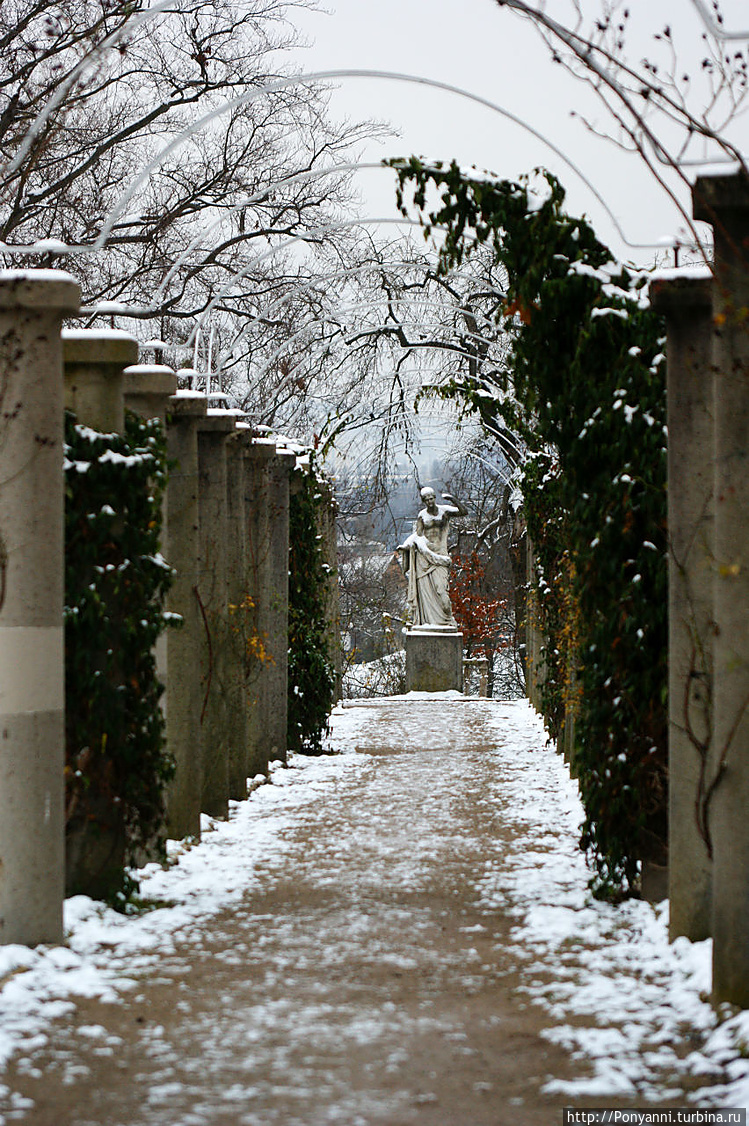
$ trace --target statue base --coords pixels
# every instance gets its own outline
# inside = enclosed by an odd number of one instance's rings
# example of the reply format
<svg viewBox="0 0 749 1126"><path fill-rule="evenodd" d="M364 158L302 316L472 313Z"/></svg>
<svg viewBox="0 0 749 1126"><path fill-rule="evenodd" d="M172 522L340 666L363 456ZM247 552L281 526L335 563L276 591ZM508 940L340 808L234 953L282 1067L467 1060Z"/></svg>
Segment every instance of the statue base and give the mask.
<svg viewBox="0 0 749 1126"><path fill-rule="evenodd" d="M440 692L452 690L463 692L463 634L451 627L425 625L413 627L403 631L406 657L406 691Z"/></svg>

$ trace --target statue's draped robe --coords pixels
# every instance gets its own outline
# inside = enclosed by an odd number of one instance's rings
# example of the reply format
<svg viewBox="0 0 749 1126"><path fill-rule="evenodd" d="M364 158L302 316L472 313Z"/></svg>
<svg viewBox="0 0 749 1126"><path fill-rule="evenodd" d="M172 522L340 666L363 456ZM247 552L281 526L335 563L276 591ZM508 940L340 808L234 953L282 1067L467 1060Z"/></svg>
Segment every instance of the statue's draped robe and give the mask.
<svg viewBox="0 0 749 1126"><path fill-rule="evenodd" d="M439 506L438 514L430 515L426 509L422 511L416 521L414 531L399 547L408 577L408 600L412 616L412 625L432 625L457 629L448 592L448 578L451 561L447 551L447 524L450 516L459 511L451 506Z"/></svg>

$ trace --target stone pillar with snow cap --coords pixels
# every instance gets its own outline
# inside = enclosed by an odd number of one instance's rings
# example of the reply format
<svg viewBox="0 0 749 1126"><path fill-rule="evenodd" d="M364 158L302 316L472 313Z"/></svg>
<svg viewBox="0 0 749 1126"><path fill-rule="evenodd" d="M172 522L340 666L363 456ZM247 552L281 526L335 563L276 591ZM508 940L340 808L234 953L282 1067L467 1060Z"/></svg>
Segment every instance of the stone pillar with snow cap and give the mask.
<svg viewBox="0 0 749 1126"><path fill-rule="evenodd" d="M171 367L159 364L144 364L138 363L126 367L123 374L123 387L125 407L143 419L157 419L165 425L168 400L177 393L177 375Z"/></svg>
<svg viewBox="0 0 749 1126"><path fill-rule="evenodd" d="M269 602L272 583L268 464L276 457L276 446L273 440L255 438L246 446L244 466L245 536L246 555L245 594L243 619L247 664L247 708L248 776L266 772L270 758L270 732L267 724L268 670L276 656L270 647L269 624Z"/></svg>
<svg viewBox="0 0 749 1126"><path fill-rule="evenodd" d="M245 451L251 441L249 426L239 422L226 444L227 464L227 524L226 547L227 599L229 614L227 641L228 657L227 678L225 692L229 766L229 797L239 801L246 796L249 765L247 656L244 623L247 613L247 527L245 497Z"/></svg>
<svg viewBox="0 0 749 1126"><path fill-rule="evenodd" d="M267 466L269 519L269 596L267 600L267 629L269 648L272 659L268 664L266 670L267 752L269 760L287 761L288 721L289 566L290 479L296 463L296 455L293 449L280 447Z"/></svg>
<svg viewBox="0 0 749 1126"><path fill-rule="evenodd" d="M73 277L61 271L0 271L0 716L0 944L60 943L63 936L62 911L64 892L64 699L63 594L64 557L63 412L64 399L61 321L79 311L81 290Z"/></svg>
<svg viewBox="0 0 749 1126"><path fill-rule="evenodd" d="M672 940L682 935L699 942L711 935L711 863L706 837L704 790L713 768L710 756L713 684L714 469L712 272L690 269L658 272L650 284L651 305L665 315L667 328L669 594L669 930Z"/></svg>
<svg viewBox="0 0 749 1126"><path fill-rule="evenodd" d="M167 415L167 452L174 465L170 472L166 502L165 558L176 574L167 599L167 609L182 619L181 627L168 630L166 636L166 680L165 707L167 748L175 759L176 773L167 793L167 832L172 838L199 837L202 788L200 721L202 699L200 654L205 630L201 617L197 594L199 547L198 454L198 426L206 414L206 399L203 394L187 390L179 392L169 400Z"/></svg>
<svg viewBox="0 0 749 1126"><path fill-rule="evenodd" d="M144 420L156 419L166 428L167 407L170 399L177 391L177 378L173 368L159 364L135 364L126 368L123 374L123 387L125 408ZM163 632L158 638L155 648L156 674L161 684L166 685L167 677L167 633ZM161 554L165 555L166 523L166 497L165 495L161 544ZM166 711L166 700L163 694L161 701L162 711Z"/></svg>
<svg viewBox="0 0 749 1126"><path fill-rule="evenodd" d="M126 332L112 329L65 329L62 334L63 344L65 388L65 407L75 413L79 423L103 433L122 433L124 429L123 369L138 359L138 344L135 338Z"/></svg>
<svg viewBox="0 0 749 1126"><path fill-rule="evenodd" d="M178 382L181 386L181 389L185 390L206 392L208 379L205 374L201 372L196 368L181 368L176 371Z"/></svg>
<svg viewBox="0 0 749 1126"><path fill-rule="evenodd" d="M326 578L326 617L328 625L327 640L328 648L335 675L335 699L340 700L342 693L343 652L341 642L341 629L340 600L338 574L336 521L337 507L332 485L326 481L318 483L323 500L320 516L320 532Z"/></svg>
<svg viewBox="0 0 749 1126"><path fill-rule="evenodd" d="M694 216L711 224L714 232L713 337L715 452L714 681L712 756L707 819L713 851L712 933L714 999L749 1007L749 808L749 176L742 170L727 175L698 176L693 189Z"/></svg>
<svg viewBox="0 0 749 1126"><path fill-rule="evenodd" d="M202 680L201 721L202 769L202 811L212 816L228 817L230 741L230 728L228 722L228 691L231 672L229 628L229 594L227 568L228 547L227 468L227 441L235 429L234 415L214 410L198 421L198 441L200 548L197 594L204 628L201 650Z"/></svg>

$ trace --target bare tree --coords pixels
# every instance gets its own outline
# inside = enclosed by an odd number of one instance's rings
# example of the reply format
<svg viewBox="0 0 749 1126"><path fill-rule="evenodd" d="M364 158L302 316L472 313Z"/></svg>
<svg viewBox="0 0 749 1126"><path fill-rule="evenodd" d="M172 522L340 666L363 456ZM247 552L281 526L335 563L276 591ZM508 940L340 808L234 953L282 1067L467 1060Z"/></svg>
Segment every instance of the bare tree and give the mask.
<svg viewBox="0 0 749 1126"><path fill-rule="evenodd" d="M346 174L314 175L337 165L368 126L334 126L327 117L325 92L302 81L283 86L283 52L296 39L288 16L306 0L240 0L192 0L148 14L141 4L122 0L76 0L50 7L35 0L10 0L2 8L0 71L0 231L6 264L17 262L21 247L38 247L43 262L65 247L78 252L74 269L83 282L86 303L114 313L141 306L143 316L190 320L214 302L218 311L245 313L259 283L267 285L269 270L252 256L297 233L317 242L349 197Z"/></svg>
<svg viewBox="0 0 749 1126"><path fill-rule="evenodd" d="M461 573L452 580L453 589L463 591L463 599L469 603L475 595L481 627L475 635L476 649L489 659L489 695L511 698L524 694L524 626L527 575L524 566L524 525L518 519L522 498L517 480L516 459L508 460L499 444L492 441L483 427L474 423L456 434L445 459L444 476L446 487L460 497L468 510L466 517L456 524L456 534L451 546L454 551L454 565Z"/></svg>
<svg viewBox="0 0 749 1126"><path fill-rule="evenodd" d="M689 208L690 169L712 161L747 168L744 152L731 135L746 108L749 83L748 27L728 28L717 0L696 0L684 5L678 23L659 22L658 4L647 5L649 44L643 57L630 58L630 42L634 11L641 7L622 0L571 0L565 9L569 18L560 17L558 6L553 16L541 0L495 0L534 25L548 45L552 60L591 86L608 113L608 139L640 156L661 190L671 199L695 245L704 249ZM600 131L590 120L585 122L592 131ZM698 33L688 27L691 16Z"/></svg>

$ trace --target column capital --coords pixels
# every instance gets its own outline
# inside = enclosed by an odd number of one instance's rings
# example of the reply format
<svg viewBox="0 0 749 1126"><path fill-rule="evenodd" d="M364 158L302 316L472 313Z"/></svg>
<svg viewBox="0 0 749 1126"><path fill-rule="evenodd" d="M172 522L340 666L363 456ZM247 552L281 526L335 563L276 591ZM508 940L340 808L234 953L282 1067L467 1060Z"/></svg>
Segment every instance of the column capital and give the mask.
<svg viewBox="0 0 749 1126"><path fill-rule="evenodd" d="M62 316L76 314L80 311L81 295L80 285L74 277L65 271L53 270L0 270L0 309L24 308L41 312L46 310L53 311Z"/></svg>
<svg viewBox="0 0 749 1126"><path fill-rule="evenodd" d="M708 268L697 270L682 270L664 271L655 275L650 283L649 294L652 308L668 317L691 316L696 309L708 309L712 308L713 292L713 274Z"/></svg>
<svg viewBox="0 0 749 1126"><path fill-rule="evenodd" d="M290 474L296 467L297 454L293 451L285 448L276 448L276 466L283 472Z"/></svg>
<svg viewBox="0 0 749 1126"><path fill-rule="evenodd" d="M109 329L74 329L62 329L63 351L65 365L95 365L99 367L111 366L120 370L136 361L138 357L138 343L135 337L123 330Z"/></svg>
<svg viewBox="0 0 749 1126"><path fill-rule="evenodd" d="M150 418L158 418L163 424L170 398L177 393L177 378L173 369L165 365L153 364L134 364L125 368L123 375L123 388L126 407L143 419Z"/></svg>
<svg viewBox="0 0 749 1126"><path fill-rule="evenodd" d="M693 216L697 220L713 223L722 212L745 210L749 209L749 174L741 167L727 175L703 175L697 177L692 188Z"/></svg>
<svg viewBox="0 0 749 1126"><path fill-rule="evenodd" d="M205 417L207 409L207 399L204 393L181 390L169 398L167 405L167 415L176 422L193 419L197 420Z"/></svg>
<svg viewBox="0 0 749 1126"><path fill-rule="evenodd" d="M246 447L245 453L249 458L260 461L270 461L276 454L276 447L275 443L272 439L256 438L253 437Z"/></svg>
<svg viewBox="0 0 749 1126"><path fill-rule="evenodd" d="M173 369L167 365L151 364L132 364L124 369L124 390L126 395L162 395L166 398L173 397L177 390L177 378Z"/></svg>
<svg viewBox="0 0 749 1126"><path fill-rule="evenodd" d="M207 434L222 435L227 437L233 434L236 429L236 420L234 416L223 413L216 413L209 411L206 415L201 417L198 422L198 432L202 435Z"/></svg>
<svg viewBox="0 0 749 1126"><path fill-rule="evenodd" d="M62 331L62 347L64 368L65 406L74 412L80 422L105 432L122 432L124 425L123 368L138 358L138 343L134 337L124 331L107 329L72 329Z"/></svg>

